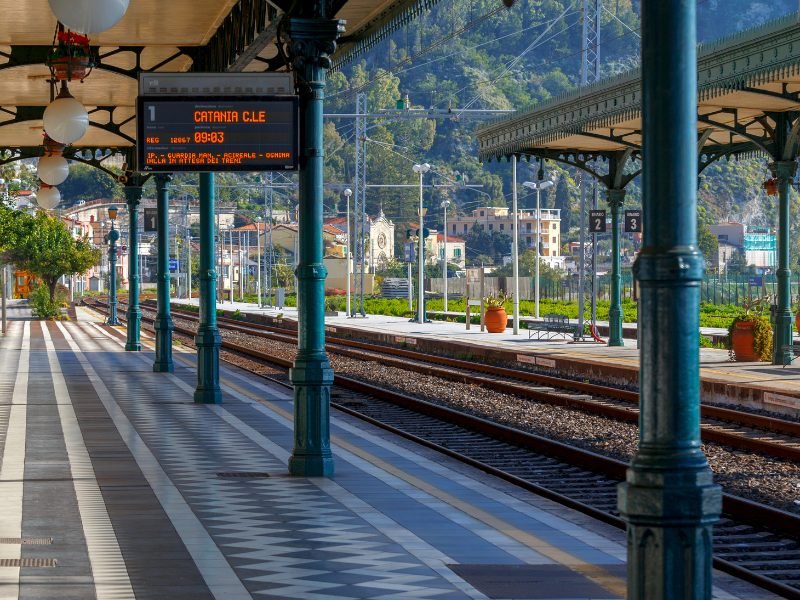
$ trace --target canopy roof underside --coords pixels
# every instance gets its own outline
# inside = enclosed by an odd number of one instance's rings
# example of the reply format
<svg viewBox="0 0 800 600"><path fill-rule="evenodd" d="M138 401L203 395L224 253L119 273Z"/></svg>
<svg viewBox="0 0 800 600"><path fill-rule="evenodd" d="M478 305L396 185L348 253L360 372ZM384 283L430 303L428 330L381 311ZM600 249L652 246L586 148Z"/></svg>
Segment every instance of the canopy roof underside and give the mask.
<svg viewBox="0 0 800 600"><path fill-rule="evenodd" d="M776 114L800 110L800 12L698 49L698 146L701 154L723 155L765 150L774 134ZM642 144L641 73L637 70L593 85L542 104L527 112L493 122L477 131L481 160L501 159L515 154L550 157L566 154L609 154L627 149L639 156Z"/></svg>
<svg viewBox="0 0 800 600"><path fill-rule="evenodd" d="M135 137L135 112L138 73L144 71L180 72L193 70L207 72L257 72L286 70L285 58L278 48L279 25L297 3L290 0L131 0L127 14L110 30L90 36L90 45L100 56L100 63L82 83L74 81L69 84L70 91L90 112L91 127L76 147L124 147L133 145ZM49 69L43 62L53 44L57 22L46 0L0 0L0 78L0 148L34 147L42 143L42 112L50 100ZM337 64L347 61L438 0L327 0L334 6L336 18L347 22L333 59Z"/></svg>

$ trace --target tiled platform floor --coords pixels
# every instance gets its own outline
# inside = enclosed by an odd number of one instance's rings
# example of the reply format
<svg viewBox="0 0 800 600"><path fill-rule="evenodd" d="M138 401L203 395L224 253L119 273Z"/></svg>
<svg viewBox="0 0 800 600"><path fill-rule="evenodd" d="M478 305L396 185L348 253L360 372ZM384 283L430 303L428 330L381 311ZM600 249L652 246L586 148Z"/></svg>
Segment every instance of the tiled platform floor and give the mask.
<svg viewBox="0 0 800 600"><path fill-rule="evenodd" d="M537 599L618 598L624 596L624 534L351 418L334 413L331 424L337 475L329 479L288 477L285 465L292 448L290 391L225 366L221 370L225 404L199 407L191 402L195 380L194 353L175 350L175 374L152 373L153 352L124 353L120 336L80 313L78 322L11 321L8 334L0 342L0 482L0 538L34 538L31 543L0 543L0 559L20 559L31 566L0 566L0 598L236 600L246 598L297 600L376 598L476 599L480 598ZM717 573L716 599L772 597L748 585ZM259 472L269 477L247 479L218 476L226 472ZM11 314L21 316L23 309L13 305Z"/></svg>

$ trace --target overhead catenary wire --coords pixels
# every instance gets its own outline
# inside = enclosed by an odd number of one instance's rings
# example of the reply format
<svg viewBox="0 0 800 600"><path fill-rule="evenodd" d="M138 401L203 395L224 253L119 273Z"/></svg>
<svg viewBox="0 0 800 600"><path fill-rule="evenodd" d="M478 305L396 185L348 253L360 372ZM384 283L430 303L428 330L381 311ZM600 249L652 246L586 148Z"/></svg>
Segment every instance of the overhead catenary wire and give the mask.
<svg viewBox="0 0 800 600"><path fill-rule="evenodd" d="M408 57L399 62L397 66L413 62L420 57L441 46L447 42L476 27L490 18L506 9L502 5L469 22L461 28L447 35L443 36L416 54ZM381 79L391 76L393 73L387 72L360 85L359 87L331 94L329 97L343 96L345 98L351 97L367 88Z"/></svg>
<svg viewBox="0 0 800 600"><path fill-rule="evenodd" d="M479 87L494 83L504 76L523 59L526 54L539 45L541 41L544 37L556 23L562 20L565 16L574 6L575 2L573 0L558 17L550 21L543 32L541 32L539 36L511 61L507 63L503 71L498 75L487 82L482 82L477 85ZM480 92L476 96L465 104L461 109L462 111L473 105L479 99L483 97Z"/></svg>

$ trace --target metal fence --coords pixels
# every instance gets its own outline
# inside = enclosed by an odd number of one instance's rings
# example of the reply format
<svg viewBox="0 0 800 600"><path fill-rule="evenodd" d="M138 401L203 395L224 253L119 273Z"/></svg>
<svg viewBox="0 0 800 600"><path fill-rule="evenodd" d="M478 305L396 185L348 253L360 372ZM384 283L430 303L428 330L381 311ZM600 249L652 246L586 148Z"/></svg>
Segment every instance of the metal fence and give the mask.
<svg viewBox="0 0 800 600"><path fill-rule="evenodd" d="M718 276L714 274L705 278L700 286L701 302L716 304L731 304L740 306L746 301L760 296L777 294L777 278L775 274L756 276L734 274ZM577 301L579 293L577 277L566 277L560 280L540 279L540 298L545 299L565 301ZM513 289L513 281L511 277L496 277L486 276L484 282L484 294L503 292L511 293ZM520 300L534 299L534 277L519 277ZM622 299L635 299L632 274L629 269L622 272ZM453 297L464 296L466 292L466 279L448 278L448 294ZM598 300L610 300L611 280L610 275L606 274L598 277ZM433 278L426 281L426 289L434 294L442 294L444 289L443 278ZM793 274L791 285L791 296L794 302L800 294L800 273ZM478 291L471 294L477 297Z"/></svg>

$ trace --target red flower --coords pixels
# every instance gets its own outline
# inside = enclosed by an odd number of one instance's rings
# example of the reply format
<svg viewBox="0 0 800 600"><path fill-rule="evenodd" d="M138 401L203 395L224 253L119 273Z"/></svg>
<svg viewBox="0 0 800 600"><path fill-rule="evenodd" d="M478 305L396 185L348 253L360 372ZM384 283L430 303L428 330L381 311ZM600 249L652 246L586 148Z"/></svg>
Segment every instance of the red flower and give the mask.
<svg viewBox="0 0 800 600"><path fill-rule="evenodd" d="M58 41L64 44L72 45L89 46L89 40L88 36L83 35L69 31L59 31L57 35Z"/></svg>

